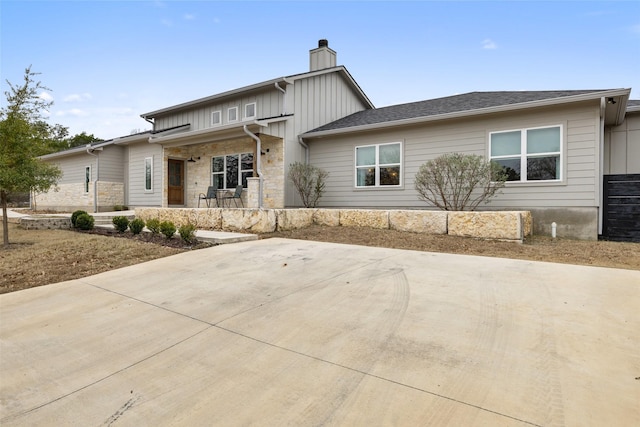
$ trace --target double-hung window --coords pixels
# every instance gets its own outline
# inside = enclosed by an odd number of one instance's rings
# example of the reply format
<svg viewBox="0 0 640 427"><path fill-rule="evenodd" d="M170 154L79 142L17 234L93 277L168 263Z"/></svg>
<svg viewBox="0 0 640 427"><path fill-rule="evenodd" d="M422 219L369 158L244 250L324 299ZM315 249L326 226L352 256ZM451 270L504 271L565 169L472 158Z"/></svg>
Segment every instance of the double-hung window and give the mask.
<svg viewBox="0 0 640 427"><path fill-rule="evenodd" d="M153 159L152 157L148 157L144 159L145 182L145 188L144 188L146 192L152 192L153 190Z"/></svg>
<svg viewBox="0 0 640 427"><path fill-rule="evenodd" d="M402 144L399 142L382 144L359 146L355 148L355 185L358 188L373 187L401 187L402 155Z"/></svg>
<svg viewBox="0 0 640 427"><path fill-rule="evenodd" d="M212 160L212 186L218 189L235 189L237 185L242 184L243 188L247 188L247 178L253 176L253 153L240 153L214 157Z"/></svg>
<svg viewBox="0 0 640 427"><path fill-rule="evenodd" d="M556 126L531 128L490 133L490 159L500 164L508 176L507 181L525 182L532 181L560 181L562 177L562 151L563 147L562 136L562 125Z"/></svg>

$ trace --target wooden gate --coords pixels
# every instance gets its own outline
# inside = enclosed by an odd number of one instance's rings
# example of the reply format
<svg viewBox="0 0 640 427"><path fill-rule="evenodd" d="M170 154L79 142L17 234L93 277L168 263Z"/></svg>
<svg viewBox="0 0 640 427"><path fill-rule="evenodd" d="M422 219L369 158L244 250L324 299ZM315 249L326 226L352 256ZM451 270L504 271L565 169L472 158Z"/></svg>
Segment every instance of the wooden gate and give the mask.
<svg viewBox="0 0 640 427"><path fill-rule="evenodd" d="M640 242L640 174L628 174L626 175L605 175L603 189L603 238L608 240L623 241L631 241Z"/></svg>

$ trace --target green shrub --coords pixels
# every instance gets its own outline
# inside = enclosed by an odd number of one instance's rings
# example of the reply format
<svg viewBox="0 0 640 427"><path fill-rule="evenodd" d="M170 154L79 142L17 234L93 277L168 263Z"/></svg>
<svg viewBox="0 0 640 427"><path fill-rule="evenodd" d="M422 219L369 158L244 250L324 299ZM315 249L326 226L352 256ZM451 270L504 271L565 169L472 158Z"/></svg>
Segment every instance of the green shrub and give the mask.
<svg viewBox="0 0 640 427"><path fill-rule="evenodd" d="M82 213L84 214L79 214L75 219L75 227L80 229L83 230L90 230L94 228L94 224L95 222L94 217L86 213Z"/></svg>
<svg viewBox="0 0 640 427"><path fill-rule="evenodd" d="M78 216L84 214L88 214L86 211L82 210L77 210L73 212L71 216L71 221L72 225L74 228L77 227L76 222Z"/></svg>
<svg viewBox="0 0 640 427"><path fill-rule="evenodd" d="M112 222L114 226L119 232L124 233L127 229L129 226L129 219L125 216L117 216L113 217Z"/></svg>
<svg viewBox="0 0 640 427"><path fill-rule="evenodd" d="M137 218L132 220L129 224L129 228L133 234L138 235L136 234L140 234L145 226L145 222L141 219Z"/></svg>
<svg viewBox="0 0 640 427"><path fill-rule="evenodd" d="M182 239L183 240L187 243L193 243L195 240L195 234L196 226L190 223L182 225L178 228L178 232Z"/></svg>
<svg viewBox="0 0 640 427"><path fill-rule="evenodd" d="M176 232L176 227L174 223L170 221L164 221L160 223L159 228L160 232L168 239L172 238Z"/></svg>
<svg viewBox="0 0 640 427"><path fill-rule="evenodd" d="M146 227L154 234L158 234L160 231L160 222L158 219L152 218L153 219L149 219L146 223Z"/></svg>

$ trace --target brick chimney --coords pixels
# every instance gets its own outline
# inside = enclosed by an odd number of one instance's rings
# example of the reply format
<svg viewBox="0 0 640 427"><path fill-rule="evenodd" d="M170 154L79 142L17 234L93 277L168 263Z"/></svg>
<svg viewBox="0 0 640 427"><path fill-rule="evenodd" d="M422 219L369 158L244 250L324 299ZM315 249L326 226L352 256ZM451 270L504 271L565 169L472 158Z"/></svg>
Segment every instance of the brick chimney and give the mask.
<svg viewBox="0 0 640 427"><path fill-rule="evenodd" d="M328 40L324 39L320 39L318 42L318 48L310 50L310 71L315 71L336 66L336 52L328 47Z"/></svg>

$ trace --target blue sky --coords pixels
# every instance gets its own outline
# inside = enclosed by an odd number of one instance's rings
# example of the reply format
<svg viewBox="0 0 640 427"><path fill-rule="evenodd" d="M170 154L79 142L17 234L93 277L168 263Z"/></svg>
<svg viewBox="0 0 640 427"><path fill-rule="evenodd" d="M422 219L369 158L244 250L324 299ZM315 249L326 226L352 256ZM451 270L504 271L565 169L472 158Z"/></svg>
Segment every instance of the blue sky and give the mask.
<svg viewBox="0 0 640 427"><path fill-rule="evenodd" d="M397 2L369 1L253 1L55 1L1 0L0 7L2 92L8 89L5 80L20 84L24 69L29 65L52 91L45 95L55 100L48 121L68 127L72 135L83 131L108 139L151 127L139 117L142 113L278 77L308 71L308 51L316 47L318 39L327 38L340 64L345 66L377 107L447 96L471 91L633 88L632 98L640 100L640 1L534 1L468 1L464 2L426 1Z"/></svg>

